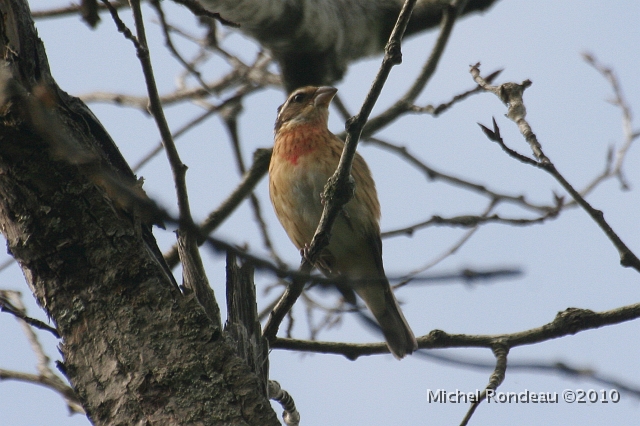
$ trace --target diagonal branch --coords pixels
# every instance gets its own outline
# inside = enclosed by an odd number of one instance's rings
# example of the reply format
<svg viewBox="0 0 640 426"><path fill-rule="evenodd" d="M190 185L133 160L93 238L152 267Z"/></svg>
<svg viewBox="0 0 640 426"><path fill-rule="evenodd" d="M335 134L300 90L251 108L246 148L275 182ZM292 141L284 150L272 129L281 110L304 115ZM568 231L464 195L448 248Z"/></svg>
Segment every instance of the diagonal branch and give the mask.
<svg viewBox="0 0 640 426"><path fill-rule="evenodd" d="M421 113L426 113L432 115L433 117L437 117L451 108L456 104L465 100L472 95L483 92L482 86L477 85L473 88L454 96L450 101L434 106L430 104L422 107L414 105L410 108L410 112ZM484 78L490 83L501 74L503 70L499 69Z"/></svg>
<svg viewBox="0 0 640 426"><path fill-rule="evenodd" d="M30 326L50 332L55 338L59 339L60 335L57 329L37 319L27 316L25 311L24 306L15 306L9 299L17 296L12 292L1 290L0 293L0 312L7 312Z"/></svg>
<svg viewBox="0 0 640 426"><path fill-rule="evenodd" d="M362 132L365 138L371 135L392 122L401 114L412 110L415 100L422 91L435 71L446 46L457 18L461 11L465 8L467 1L463 0L456 0L444 8L440 32L435 44L420 74L416 80L406 93L393 105L384 112L373 118L367 123Z"/></svg>
<svg viewBox="0 0 640 426"><path fill-rule="evenodd" d="M525 118L526 110L523 100L523 91L532 84L528 79L521 84L507 83L497 86L492 86L484 81L480 75L479 64L472 66L470 71L475 81L482 86L485 90L496 94L508 108L507 117L514 121L530 146L536 159L532 159L516 152L505 145L500 135L499 129L494 119L493 131L483 126L484 134L492 140L500 144L503 149L511 156L525 163L542 169L551 174L572 197L600 227L619 252L621 266L630 267L640 272L640 259L632 252L615 232L604 218L603 212L591 206L577 190L568 182L551 161L544 153L540 143Z"/></svg>
<svg viewBox="0 0 640 426"><path fill-rule="evenodd" d="M142 15L140 0L131 0L130 2L135 24L137 44L134 42L143 72L149 98L149 110L153 116L161 136L173 175L178 203L179 215L178 241L179 251L183 264L183 276L184 286L195 293L197 298L215 327L222 329L220 310L208 281L199 252L196 239L197 235L192 231L195 227L191 214L186 181L186 165L182 163L163 110L154 76Z"/></svg>
<svg viewBox="0 0 640 426"><path fill-rule="evenodd" d="M35 19L41 19L54 18L83 13L83 6L79 4L71 4L71 5L55 8L32 11L32 17ZM130 6L126 0L116 0L110 2L110 6L116 9L128 7ZM97 10L102 11L110 7L105 4L99 5Z"/></svg>
<svg viewBox="0 0 640 426"><path fill-rule="evenodd" d="M425 174L429 180L440 180L457 187L483 195L492 199L515 204L538 213L548 214L556 210L556 206L552 207L545 205L535 204L527 200L524 195L511 195L497 192L482 184L472 182L440 171L432 167L425 162L414 155L405 147L396 145L378 138L371 137L366 139L363 143L370 144L391 152L395 154Z"/></svg>
<svg viewBox="0 0 640 426"><path fill-rule="evenodd" d="M271 149L259 149L254 154L254 162L250 169L245 173L241 182L238 186L217 209L210 214L200 226L200 234L198 238L198 245L202 245L206 240L206 236L219 226L252 191L257 184L268 171L271 154ZM176 245L169 252L165 254L165 258L168 265L173 268L179 263L179 259Z"/></svg>
<svg viewBox="0 0 640 426"><path fill-rule="evenodd" d="M241 103L237 102L228 105L228 107L223 109L220 115L229 134L232 144L233 150L240 175L246 174L246 167L243 159L237 119L242 107ZM284 263L279 257L276 252L267 229L267 225L263 218L259 200L255 193L251 192L249 199L258 228L262 236L264 246L269 252L272 258L280 265L284 265Z"/></svg>
<svg viewBox="0 0 640 426"><path fill-rule="evenodd" d="M492 348L493 353L496 358L496 364L493 372L490 377L489 382L479 396L477 400L473 401L467 413L460 424L462 426L466 426L468 423L471 417L479 405L487 396L487 391L495 391L500 384L504 381L507 367L507 356L510 349L500 343L496 343Z"/></svg>
<svg viewBox="0 0 640 426"><path fill-rule="evenodd" d="M203 89L207 91L207 83L202 79L202 74L186 61L178 51L174 44L170 33L169 26L167 22L164 10L159 0L150 0L150 5L155 9L158 16L165 41L165 45L169 51L176 59L198 82Z"/></svg>

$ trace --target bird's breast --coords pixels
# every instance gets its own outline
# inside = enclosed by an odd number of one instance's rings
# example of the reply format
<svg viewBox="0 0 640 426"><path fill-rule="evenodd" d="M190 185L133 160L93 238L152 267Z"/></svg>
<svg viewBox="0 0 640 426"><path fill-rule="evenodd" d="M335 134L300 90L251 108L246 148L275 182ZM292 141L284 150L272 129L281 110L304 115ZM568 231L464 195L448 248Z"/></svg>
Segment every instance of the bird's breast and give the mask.
<svg viewBox="0 0 640 426"><path fill-rule="evenodd" d="M323 134L312 129L298 129L278 133L270 165L270 195L277 215L290 237L299 248L310 242L321 216L323 207L321 200L321 194L328 179L336 168L339 158L327 154L327 144L322 142Z"/></svg>

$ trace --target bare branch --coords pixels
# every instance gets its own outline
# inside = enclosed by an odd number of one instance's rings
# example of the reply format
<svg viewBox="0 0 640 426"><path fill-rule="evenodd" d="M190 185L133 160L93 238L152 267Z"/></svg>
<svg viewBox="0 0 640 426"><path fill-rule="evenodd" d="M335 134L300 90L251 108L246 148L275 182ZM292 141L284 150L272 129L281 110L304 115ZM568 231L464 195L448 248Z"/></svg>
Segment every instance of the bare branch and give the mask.
<svg viewBox="0 0 640 426"><path fill-rule="evenodd" d="M0 312L6 312L23 321L30 326L49 332L59 339L60 336L56 328L52 327L42 321L26 316L24 307L20 308L13 305L7 295L13 293L5 290L0 290Z"/></svg>
<svg viewBox="0 0 640 426"><path fill-rule="evenodd" d="M489 382L481 393L478 399L472 403L467 413L461 422L461 426L466 426L468 423L471 417L479 405L486 397L488 391L494 391L504 381L507 365L507 356L510 349L499 343L497 343L491 348L496 358L496 363L495 368L490 378Z"/></svg>
<svg viewBox="0 0 640 426"><path fill-rule="evenodd" d="M149 100L149 111L153 116L161 136L173 175L178 203L179 215L178 241L183 267L183 276L184 286L194 292L214 326L221 330L220 311L214 295L207 278L197 244L197 233L193 233L195 228L191 214L186 183L186 167L181 160L163 111L156 84L148 48L141 9L140 0L132 0L131 4L137 35L136 51L144 74Z"/></svg>
<svg viewBox="0 0 640 426"><path fill-rule="evenodd" d="M160 21L160 25L165 39L165 45L169 51L191 75L193 75L200 84L203 89L208 91L206 82L202 78L201 73L195 69L192 65L187 62L177 50L172 41L169 29L169 26L166 20L165 14L159 0L150 0L151 6L155 9Z"/></svg>
<svg viewBox="0 0 640 426"><path fill-rule="evenodd" d="M414 279L416 275L436 265L459 250L459 248L467 242L479 228L479 226L475 226L469 230L455 243L451 247L429 262L427 264L408 273L400 283L397 284L392 288L396 289L406 285ZM492 211L495 206L495 201L492 201L487 207L481 216L487 215Z"/></svg>
<svg viewBox="0 0 640 426"><path fill-rule="evenodd" d="M206 119L220 110L226 103L236 99L236 95L222 102L221 104L212 106L198 116L186 123L172 134L174 140L178 138L201 123ZM160 141L157 146L150 151L132 167L133 171L136 172L162 151L164 147Z"/></svg>
<svg viewBox="0 0 640 426"><path fill-rule="evenodd" d="M528 210L534 211L538 213L548 214L556 209L556 207L536 204L529 202L524 195L517 195L517 196L501 193L488 188L484 185L468 181L468 180L456 177L437 170L409 152L407 148L403 146L398 146L386 141L376 138L371 137L364 140L363 143L367 144L371 144L394 153L425 174L428 179L433 180L440 180L461 188L483 195L493 200L506 202L518 205Z"/></svg>
<svg viewBox="0 0 640 426"><path fill-rule="evenodd" d="M541 373L553 374L574 379L589 381L613 388L627 393L635 398L640 399L640 388L626 383L619 379L610 377L599 373L590 367L584 367L574 366L565 361L560 361L544 362L531 360L529 361L513 361L513 357L509 362L508 367L508 372L513 373L520 372L538 375ZM450 355L445 356L437 354L433 352L421 351L413 355L437 362L455 366L484 371L495 369L495 363L488 363L484 361L459 357L455 357Z"/></svg>
<svg viewBox="0 0 640 426"><path fill-rule="evenodd" d="M181 4L189 9L194 15L199 16L203 16L215 19L225 25L232 27L240 27L240 24L231 21L223 18L220 14L216 12L212 12L203 7L198 1L194 0L172 0L175 2Z"/></svg>
<svg viewBox="0 0 640 426"><path fill-rule="evenodd" d="M230 137L238 169L241 175L246 174L246 169L243 158L238 128L237 116L242 108L241 103L237 102L229 105L222 110L221 117L224 122ZM249 198L258 228L262 236L265 248L269 251L272 258L280 265L285 265L276 253L269 234L267 230L267 226L263 218L259 201L255 194L252 191Z"/></svg>
<svg viewBox="0 0 640 426"><path fill-rule="evenodd" d="M481 85L484 89L497 95L508 108L507 117L515 122L531 148L537 161L528 158L506 147L500 136L498 127L494 120L494 130L487 133L488 128L484 127L485 134L492 140L497 141L507 153L514 158L544 170L553 176L600 227L619 252L621 266L630 267L640 272L640 260L624 243L605 220L603 212L592 207L573 187L556 168L549 158L545 155L539 142L525 118L526 110L522 97L525 89L531 85L530 80L525 80L522 84L506 83L499 86L492 86L485 82L480 75L479 64L472 66L470 72L477 83Z"/></svg>
<svg viewBox="0 0 640 426"><path fill-rule="evenodd" d="M137 38L120 18L116 8L107 0L102 0L102 2L107 9L110 13L115 24L116 24L117 30L125 36L125 38L131 41L137 49L141 48L140 44Z"/></svg>
<svg viewBox="0 0 640 426"><path fill-rule="evenodd" d="M52 390L63 396L70 412L81 414L86 414L79 399L71 387L65 384L59 379L46 376L20 372L4 369L0 369L0 380L15 380L35 384L39 384Z"/></svg>
<svg viewBox="0 0 640 426"><path fill-rule="evenodd" d="M629 189L629 185L625 177L622 169L626 155L634 140L640 136L640 130L633 130L633 117L631 109L623 94L620 84L615 74L612 69L603 65L592 54L584 53L583 57L586 62L597 70L610 84L614 94L614 98L612 104L620 108L622 115L622 123L624 140L622 146L615 152L615 162L612 167L608 168L608 171L595 180L593 186L608 177L613 176L617 177L621 185L622 189Z"/></svg>
<svg viewBox="0 0 640 426"><path fill-rule="evenodd" d="M426 113L436 117L452 108L456 104L466 99L472 95L484 92L481 86L477 85L476 87L454 96L451 100L445 103L442 103L437 106L429 105L422 107L413 104L410 108L410 112L421 113ZM486 81L490 83L501 74L502 70L495 71L485 78Z"/></svg>
<svg viewBox="0 0 640 426"><path fill-rule="evenodd" d="M491 223L500 223L518 226L527 226L541 223L552 217L557 216L557 212L551 212L539 217L530 219L526 218L505 218L495 214L488 216L479 216L471 215L457 216L449 218L445 218L435 215L425 221L406 227L388 231L382 233L382 237L385 238L402 235L411 236L417 230L431 226L444 225L454 227L471 228L482 224Z"/></svg>
<svg viewBox="0 0 640 426"><path fill-rule="evenodd" d="M385 111L367 122L362 131L363 138L367 138L382 128L394 121L402 114L411 110L416 98L418 97L435 71L446 46L459 13L464 9L467 1L463 0L456 0L448 5L443 11L440 33L428 58L420 74L416 80L404 95L389 108Z"/></svg>
<svg viewBox="0 0 640 426"><path fill-rule="evenodd" d="M15 259L11 257L9 258L0 264L0 272L4 270L10 266L15 263Z"/></svg>
<svg viewBox="0 0 640 426"><path fill-rule="evenodd" d="M33 374L0 369L0 380L6 380L10 379L33 383L42 385L51 389L59 394L64 398L70 412L75 413L85 414L82 404L72 388L65 383L50 368L50 358L45 354L44 349L40 343L37 336L30 326L37 322L45 327L39 327L37 324L36 327L45 329L52 332L57 338L61 338L55 329L39 321L29 318L26 314L26 309L22 302L20 293L16 291L6 290L0 290L0 304L5 311L5 308L14 315L20 324L24 333L25 334L38 361L37 365L38 375Z"/></svg>
<svg viewBox="0 0 640 426"><path fill-rule="evenodd" d="M262 177L267 173L271 155L271 149L259 149L254 154L254 162L250 169L244 176L240 184L215 211L210 214L207 218L200 226L200 236L197 244L201 245L205 242L206 236L218 227L253 190ZM178 264L179 260L177 252L177 247L174 246L165 256L168 265L172 268Z"/></svg>
<svg viewBox="0 0 640 426"><path fill-rule="evenodd" d="M265 82L261 82L263 74L269 74L266 69L270 63L270 59L265 54L259 54L255 61L251 66L242 65L227 75L235 74L239 72L242 79L249 80L244 82L233 95L227 98L218 105L211 105L201 102L197 103L205 108L205 112L188 122L176 131L172 136L176 139L187 131L200 124L207 118L216 113L218 113L231 105L242 102L245 96L258 90L262 89ZM133 168L134 172L141 167L162 151L163 147L162 141L157 146L141 159ZM193 101L201 96L195 94L195 91L180 89L176 93L180 92L185 93L192 91L194 95ZM166 104L166 98L161 101ZM236 75L235 79L241 80ZM223 86L218 89L222 90ZM273 75L273 79L277 78ZM187 96L184 100L188 100Z"/></svg>
<svg viewBox="0 0 640 426"><path fill-rule="evenodd" d="M534 344L574 334L588 330L621 323L640 318L640 303L601 312L596 312L586 309L570 308L558 313L553 321L540 327L516 333L493 335L475 335L449 334L440 330L433 330L429 334L418 338L419 348L424 349L468 347L476 347L493 348L496 343L501 344L510 349L519 346ZM351 360L364 356L389 353L388 349L384 343L360 344L308 341L292 339L277 338L271 342L270 348L309 352L342 355Z"/></svg>

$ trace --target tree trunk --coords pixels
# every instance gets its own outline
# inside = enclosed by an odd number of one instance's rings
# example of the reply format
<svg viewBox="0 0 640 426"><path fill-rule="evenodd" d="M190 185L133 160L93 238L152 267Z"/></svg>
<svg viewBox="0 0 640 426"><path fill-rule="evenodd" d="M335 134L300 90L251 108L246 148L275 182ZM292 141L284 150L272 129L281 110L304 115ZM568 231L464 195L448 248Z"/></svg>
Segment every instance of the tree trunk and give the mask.
<svg viewBox="0 0 640 426"><path fill-rule="evenodd" d="M147 224L152 218L141 209L139 201L144 199L132 173L105 130L82 102L60 90L50 75L44 48L35 31L26 2L19 0L0 0L0 32L2 36L2 63L0 69L0 229L8 241L8 248L19 263L38 302L54 322L62 338L60 346L64 360L61 367L81 399L91 421L96 424L122 425L145 424L177 425L182 424L279 424L257 378L236 354L225 333L215 326L193 296L183 296L168 273Z"/></svg>

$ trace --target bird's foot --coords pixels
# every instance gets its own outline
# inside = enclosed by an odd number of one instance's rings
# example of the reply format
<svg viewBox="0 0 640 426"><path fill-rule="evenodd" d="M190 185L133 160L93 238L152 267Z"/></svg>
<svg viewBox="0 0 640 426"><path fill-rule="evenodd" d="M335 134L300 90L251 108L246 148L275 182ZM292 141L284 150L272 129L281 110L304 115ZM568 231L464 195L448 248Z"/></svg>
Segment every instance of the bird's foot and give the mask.
<svg viewBox="0 0 640 426"><path fill-rule="evenodd" d="M304 247L300 249L300 254L303 259L310 263L311 263L310 254L310 247L308 243L305 243Z"/></svg>

